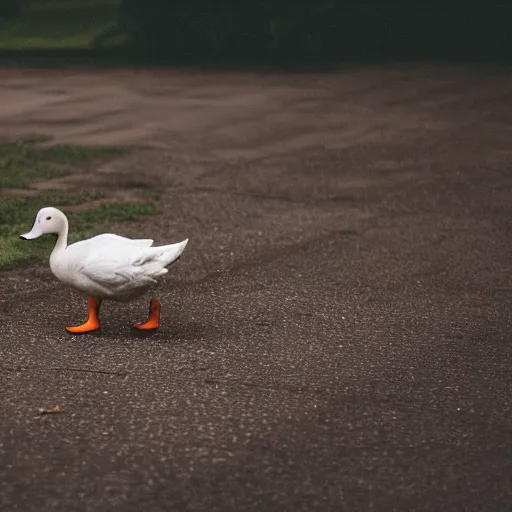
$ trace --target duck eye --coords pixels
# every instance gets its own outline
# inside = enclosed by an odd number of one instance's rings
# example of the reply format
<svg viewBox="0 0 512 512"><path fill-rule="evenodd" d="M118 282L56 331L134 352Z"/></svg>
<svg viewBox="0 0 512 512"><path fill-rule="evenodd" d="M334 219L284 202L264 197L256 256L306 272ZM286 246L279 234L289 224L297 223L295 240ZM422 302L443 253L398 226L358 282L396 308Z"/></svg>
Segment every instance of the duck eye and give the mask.
<svg viewBox="0 0 512 512"><path fill-rule="evenodd" d="M45 219L48 220L46 221L51 220L52 217L50 216L49 216Z"/></svg>

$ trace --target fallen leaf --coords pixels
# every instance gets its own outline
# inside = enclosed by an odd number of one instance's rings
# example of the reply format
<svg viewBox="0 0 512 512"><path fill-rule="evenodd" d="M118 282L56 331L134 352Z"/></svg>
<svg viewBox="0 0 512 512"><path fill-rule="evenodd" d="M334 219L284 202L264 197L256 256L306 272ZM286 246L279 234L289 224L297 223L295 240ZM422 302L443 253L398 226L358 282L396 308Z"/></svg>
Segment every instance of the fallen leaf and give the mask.
<svg viewBox="0 0 512 512"><path fill-rule="evenodd" d="M58 403L54 408L40 408L39 411L40 414L51 414L60 413L63 411Z"/></svg>

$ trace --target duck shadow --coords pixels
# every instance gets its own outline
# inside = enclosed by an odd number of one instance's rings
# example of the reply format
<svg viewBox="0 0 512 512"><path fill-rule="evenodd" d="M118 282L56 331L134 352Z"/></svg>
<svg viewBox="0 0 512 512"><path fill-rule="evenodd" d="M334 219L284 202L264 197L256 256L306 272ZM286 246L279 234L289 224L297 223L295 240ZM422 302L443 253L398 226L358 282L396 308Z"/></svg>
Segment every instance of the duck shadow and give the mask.
<svg viewBox="0 0 512 512"><path fill-rule="evenodd" d="M183 341L187 342L204 340L206 337L210 337L214 334L210 325L196 322L181 322L168 324L157 329L144 331L133 327L126 332L130 339L142 340L147 339L172 342Z"/></svg>
<svg viewBox="0 0 512 512"><path fill-rule="evenodd" d="M118 341L124 340L149 340L163 342L197 342L216 337L218 329L208 317L199 319L189 317L188 315L165 318L158 329L142 330L133 327L140 319L137 308L130 308L123 311L116 311L115 315L109 314L108 308L105 308L100 330L82 334L74 334L65 331L65 326L77 324L85 320L83 310L79 307L71 309L68 314L69 318L63 320L61 315L54 313L48 323L57 331L63 331L68 335L69 339L76 339L81 341L90 340L103 340L114 339Z"/></svg>
<svg viewBox="0 0 512 512"><path fill-rule="evenodd" d="M199 323L181 323L174 325L167 325L158 329L146 330L142 330L132 327L119 325L107 325L99 330L85 333L72 333L65 331L62 333L69 339L76 339L77 341L114 339L120 342L122 339L141 340L149 340L165 342L198 342L203 341L207 338L212 338L215 334L210 326Z"/></svg>

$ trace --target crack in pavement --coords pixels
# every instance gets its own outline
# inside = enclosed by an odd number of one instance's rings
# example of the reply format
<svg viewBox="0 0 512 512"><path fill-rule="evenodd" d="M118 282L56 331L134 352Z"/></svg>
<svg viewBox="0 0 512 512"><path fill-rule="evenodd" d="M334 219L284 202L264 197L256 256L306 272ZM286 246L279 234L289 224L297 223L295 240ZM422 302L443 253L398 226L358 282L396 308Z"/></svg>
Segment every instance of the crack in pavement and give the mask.
<svg viewBox="0 0 512 512"><path fill-rule="evenodd" d="M0 370L11 372L15 373L23 371L52 371L73 372L88 373L99 374L112 375L122 377L126 377L129 373L126 371L116 371L100 370L79 368L51 367L23 366L10 367L6 366L0 366Z"/></svg>

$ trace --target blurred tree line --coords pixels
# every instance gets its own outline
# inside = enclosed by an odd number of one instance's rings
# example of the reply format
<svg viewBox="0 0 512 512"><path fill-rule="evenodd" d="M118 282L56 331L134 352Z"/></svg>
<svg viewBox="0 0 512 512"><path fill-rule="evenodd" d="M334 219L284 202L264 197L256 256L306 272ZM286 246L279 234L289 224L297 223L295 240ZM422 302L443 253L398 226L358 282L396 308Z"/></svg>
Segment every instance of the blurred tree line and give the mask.
<svg viewBox="0 0 512 512"><path fill-rule="evenodd" d="M158 60L178 62L208 61L227 62L333 62L362 57L499 56L508 56L512 48L512 0L491 0L455 5L437 0L426 2L368 0L255 0L244 2L238 0L118 0L118 16L116 21L95 40L96 47L108 47L108 40L122 41L128 53ZM65 5L75 1L85 2L116 1L112 0L0 0L0 21L20 14L22 5L42 1Z"/></svg>
<svg viewBox="0 0 512 512"><path fill-rule="evenodd" d="M510 33L512 9L512 1L491 1L456 7L450 3L362 0L358 1L336 0L254 0L248 3L237 0L121 0L119 26L125 32L128 45L136 51L162 57L169 55L188 60L198 58L254 60L254 59L341 60L348 57L390 55L425 55L449 53L510 51L512 39Z"/></svg>

